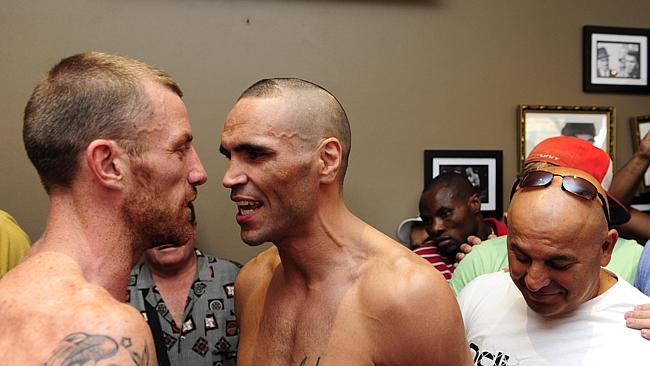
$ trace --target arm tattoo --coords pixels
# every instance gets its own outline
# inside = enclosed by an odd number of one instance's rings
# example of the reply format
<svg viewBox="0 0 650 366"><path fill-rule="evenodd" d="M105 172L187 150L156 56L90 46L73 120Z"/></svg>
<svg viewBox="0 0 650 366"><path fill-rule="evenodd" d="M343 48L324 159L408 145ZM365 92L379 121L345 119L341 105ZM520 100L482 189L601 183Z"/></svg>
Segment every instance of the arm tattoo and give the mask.
<svg viewBox="0 0 650 366"><path fill-rule="evenodd" d="M133 361L135 366L148 366L149 357L146 344L141 354L130 349L132 345L130 338L123 337L119 344L110 336L78 332L67 335L55 350L52 356L45 362L44 366L76 366L93 365L102 360L106 360L116 355L121 347L127 350Z"/></svg>
<svg viewBox="0 0 650 366"><path fill-rule="evenodd" d="M309 365L307 363L308 358L306 355L305 357L301 362L299 365L300 366L305 366ZM316 360L315 366L319 366L321 357L319 355Z"/></svg>

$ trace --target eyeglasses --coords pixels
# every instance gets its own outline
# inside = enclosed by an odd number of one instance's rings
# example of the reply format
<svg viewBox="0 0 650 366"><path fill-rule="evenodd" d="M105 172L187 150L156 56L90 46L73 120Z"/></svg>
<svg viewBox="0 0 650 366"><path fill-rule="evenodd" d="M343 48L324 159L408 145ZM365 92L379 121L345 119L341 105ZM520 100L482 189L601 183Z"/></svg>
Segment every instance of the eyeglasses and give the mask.
<svg viewBox="0 0 650 366"><path fill-rule="evenodd" d="M599 198L608 224L610 223L610 218L605 198L598 190L594 184L583 178L577 176L556 174L551 172L538 170L539 171L533 171L527 174L522 178L518 179L514 182L510 196L510 201L518 188L535 187L548 187L555 176L562 177L562 189L565 191L587 200L593 200L597 197Z"/></svg>

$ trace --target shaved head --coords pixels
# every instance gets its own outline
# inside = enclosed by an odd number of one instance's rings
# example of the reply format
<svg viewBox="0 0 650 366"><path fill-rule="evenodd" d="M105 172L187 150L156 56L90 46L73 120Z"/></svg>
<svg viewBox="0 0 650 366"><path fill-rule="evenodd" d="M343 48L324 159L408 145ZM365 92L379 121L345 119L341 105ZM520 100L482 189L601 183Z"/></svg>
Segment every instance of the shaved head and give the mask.
<svg viewBox="0 0 650 366"><path fill-rule="evenodd" d="M319 85L298 78L275 78L260 80L244 91L237 101L247 98L284 98L289 100L288 106L292 109L291 113L294 118L286 121L288 127L300 137L305 144L304 148L314 148L321 140L332 137L338 139L342 147L342 155L339 179L342 185L347 168L349 155L351 147L351 133L348 119L344 109L335 96Z"/></svg>
<svg viewBox="0 0 650 366"><path fill-rule="evenodd" d="M547 167L542 169L555 175L550 183L545 186L519 188L514 195L509 209L508 222L508 257L511 277L531 309L544 316L554 316L567 313L606 290L612 283L613 276L600 268L607 265L618 236L616 230L608 230L608 225L601 205L605 204L598 197L593 200L580 197L567 191L563 186L564 177L580 177L592 183L602 195L606 194L601 185L590 175L578 170L560 167Z"/></svg>

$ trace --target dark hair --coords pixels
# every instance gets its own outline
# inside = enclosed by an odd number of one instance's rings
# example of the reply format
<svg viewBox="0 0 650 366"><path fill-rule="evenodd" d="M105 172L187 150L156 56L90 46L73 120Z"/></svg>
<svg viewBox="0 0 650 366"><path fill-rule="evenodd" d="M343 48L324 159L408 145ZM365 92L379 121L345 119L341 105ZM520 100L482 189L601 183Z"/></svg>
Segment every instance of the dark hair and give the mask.
<svg viewBox="0 0 650 366"><path fill-rule="evenodd" d="M435 189L446 187L451 189L455 193L457 198L466 199L473 195L478 193L476 189L467 178L466 176L455 172L446 172L448 173L443 173L437 176L430 182L426 186L422 192L425 193Z"/></svg>
<svg viewBox="0 0 650 366"><path fill-rule="evenodd" d="M139 155L146 147L146 141L139 139L143 121L147 121L152 113L152 107L144 88L146 82L157 83L166 87L182 98L182 91L166 72L137 60L115 55L97 52L87 52L65 58L52 68L47 75L35 88L25 108L24 115L23 138L26 151L40 177L45 190L50 193L53 186L69 187L77 172L80 153L95 139L102 138L117 140L131 155Z"/></svg>

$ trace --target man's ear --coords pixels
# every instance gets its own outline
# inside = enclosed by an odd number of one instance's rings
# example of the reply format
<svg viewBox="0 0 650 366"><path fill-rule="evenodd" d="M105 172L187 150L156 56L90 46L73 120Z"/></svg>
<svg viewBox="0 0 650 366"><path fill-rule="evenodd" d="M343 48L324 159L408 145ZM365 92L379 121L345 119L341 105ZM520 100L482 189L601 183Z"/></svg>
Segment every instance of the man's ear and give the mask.
<svg viewBox="0 0 650 366"><path fill-rule="evenodd" d="M93 141L86 147L85 154L86 163L94 179L101 185L109 189L121 189L123 185L124 172L126 164L125 160L127 156L126 152L117 145L116 141L105 139L98 139Z"/></svg>
<svg viewBox="0 0 650 366"><path fill-rule="evenodd" d="M337 181L337 176L340 168L342 156L342 145L338 139L332 137L323 140L320 144L319 149L319 159L320 165L319 164L321 181L323 183L329 184Z"/></svg>
<svg viewBox="0 0 650 366"><path fill-rule="evenodd" d="M508 212L505 212L503 215L503 221L506 226L508 226Z"/></svg>
<svg viewBox="0 0 650 366"><path fill-rule="evenodd" d="M470 212L475 215L481 212L481 201L480 197L478 193L475 193L470 196L468 200L468 204L470 209Z"/></svg>
<svg viewBox="0 0 650 366"><path fill-rule="evenodd" d="M610 229L607 233L607 238L602 244L600 249L602 250L601 257L601 266L606 266L610 262L613 250L618 239L618 233L616 229Z"/></svg>

